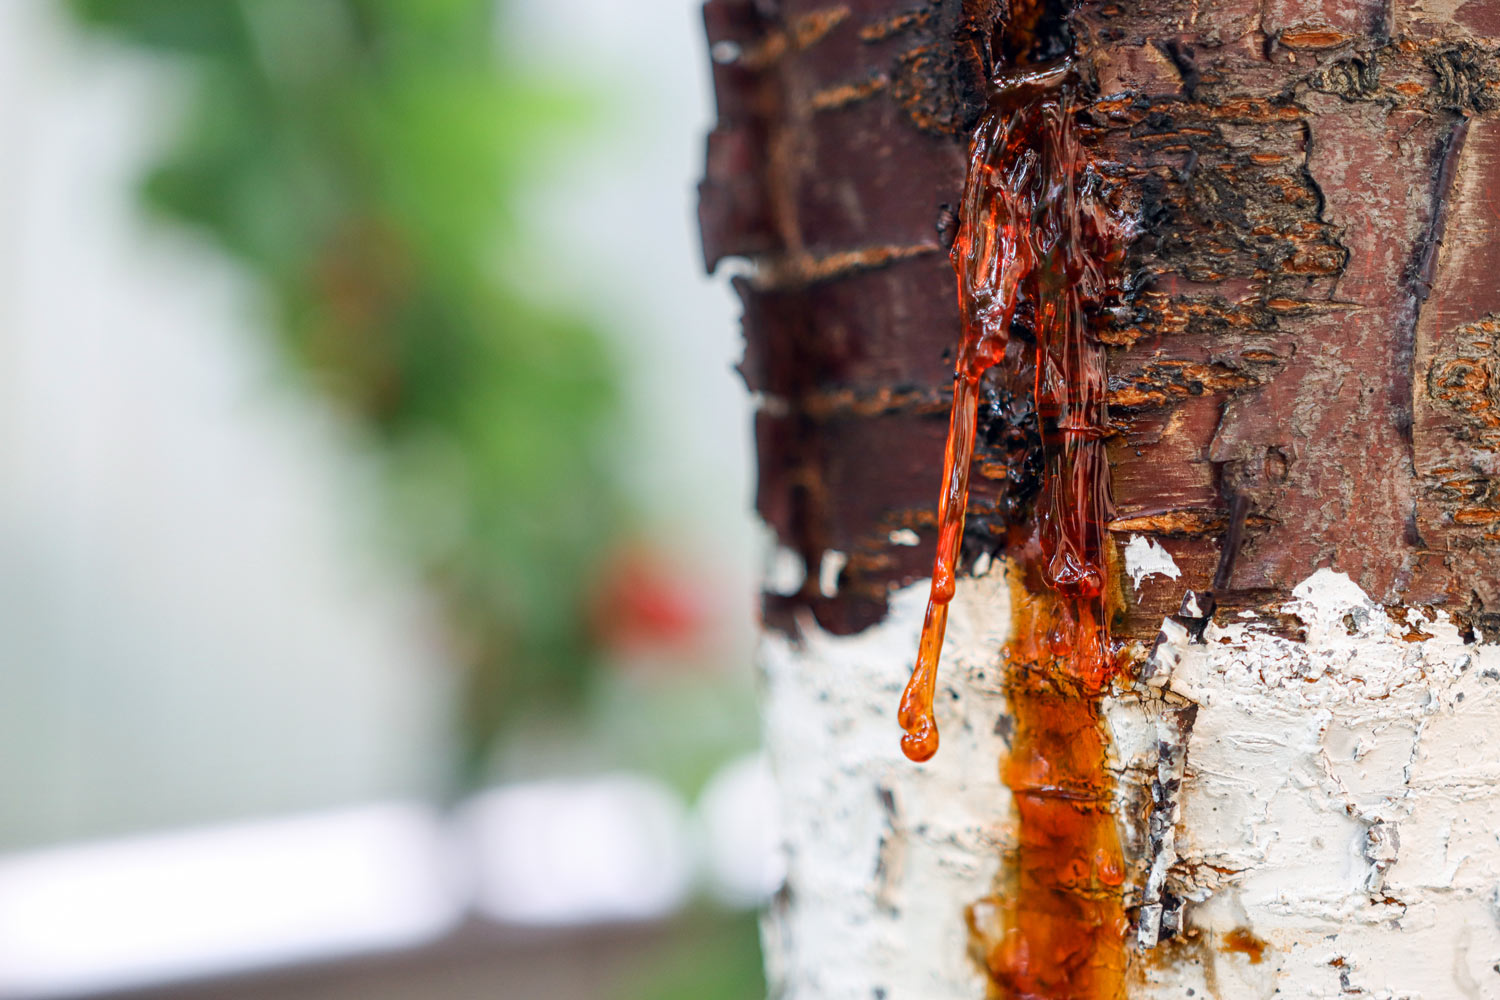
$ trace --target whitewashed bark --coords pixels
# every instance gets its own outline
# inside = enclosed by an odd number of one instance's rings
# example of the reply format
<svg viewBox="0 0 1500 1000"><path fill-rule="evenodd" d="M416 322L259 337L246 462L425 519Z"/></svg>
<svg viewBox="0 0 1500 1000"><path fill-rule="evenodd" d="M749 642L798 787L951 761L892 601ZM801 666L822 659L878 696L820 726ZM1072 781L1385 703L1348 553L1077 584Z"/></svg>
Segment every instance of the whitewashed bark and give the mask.
<svg viewBox="0 0 1500 1000"><path fill-rule="evenodd" d="M1150 681L1115 691L1108 704L1136 902L1152 894L1152 871L1168 893L1185 898L1183 934L1159 949L1138 952L1131 997L1500 998L1500 650L1464 642L1445 614L1397 621L1340 574L1321 569L1298 587L1285 609L1306 624L1305 642L1277 637L1253 617L1218 622L1198 644L1174 626L1146 669ZM936 709L944 742L933 762L915 766L900 755L894 712L917 639L927 592L925 582L894 594L887 620L855 637L835 639L805 620L801 642L768 635L762 646L767 740L780 791L789 880L764 921L772 995L790 1000L974 1000L985 996L985 979L968 955L963 908L989 891L1011 833L1010 795L998 778L1006 728L1001 651L1009 625L1007 567L997 564L985 575L960 581L952 610ZM1155 809L1175 837L1149 837L1150 782L1182 768L1181 793ZM1225 947L1224 935L1240 928L1267 942L1261 962ZM1178 707L1197 705L1182 767Z"/></svg>

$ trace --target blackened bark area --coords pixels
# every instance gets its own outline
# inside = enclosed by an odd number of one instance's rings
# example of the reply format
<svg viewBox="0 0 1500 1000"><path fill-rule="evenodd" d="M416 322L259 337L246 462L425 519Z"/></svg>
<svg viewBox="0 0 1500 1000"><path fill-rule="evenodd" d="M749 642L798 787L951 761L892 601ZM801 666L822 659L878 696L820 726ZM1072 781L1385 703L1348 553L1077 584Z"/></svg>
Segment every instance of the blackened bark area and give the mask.
<svg viewBox="0 0 1500 1000"><path fill-rule="evenodd" d="M1098 154L1122 180L1143 232L1131 249L1131 301L1109 328L1116 539L1151 535L1175 556L1181 579L1150 578L1129 600L1121 634L1148 635L1185 589L1209 587L1235 506L1246 512L1242 546L1220 606L1264 606L1323 564L1347 573L1379 601L1443 604L1483 626L1500 626L1500 413L1500 200L1498 7L1347 0L1137 1L1080 4L1070 20L1093 97L1087 112ZM813 570L801 595L767 598L773 625L804 605L834 632L855 631L881 618L888 589L928 574L958 313L943 233L961 193L965 137L978 112L1005 11L999 2L712 0L705 6L720 110L700 205L708 265L734 255L755 260L754 276L735 281L745 304L745 380L763 401L757 419L760 513ZM968 555L1001 546L1035 486L1024 372L994 383L975 471ZM836 596L818 594L817 567L829 548L849 555ZM892 542L901 527L918 531L920 546Z"/></svg>

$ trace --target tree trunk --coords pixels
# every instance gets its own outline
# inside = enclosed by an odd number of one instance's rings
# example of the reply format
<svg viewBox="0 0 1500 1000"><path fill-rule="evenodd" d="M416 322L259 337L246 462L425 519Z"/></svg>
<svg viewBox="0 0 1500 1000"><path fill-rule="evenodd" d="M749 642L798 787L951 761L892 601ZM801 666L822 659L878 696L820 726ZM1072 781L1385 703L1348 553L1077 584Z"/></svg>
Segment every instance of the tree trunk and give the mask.
<svg viewBox="0 0 1500 1000"><path fill-rule="evenodd" d="M700 210L708 264L744 256L745 379L758 398L759 510L785 547L764 599L767 738L784 797L789 879L767 918L768 963L777 994L797 998L1220 996L1500 997L1500 654L1491 644L1500 634L1500 281L1500 118L1500 3L1348 0L1017 2L991 0L712 0L705 6L719 102ZM1067 49L1086 153L1133 232L1118 270L1119 295L1089 321L1108 374L1110 624L1118 672L1104 696L1080 703L1099 731L1036 728L1021 678L1048 654L1022 655L1040 595L1033 524L1048 493L1047 420L1015 350L984 381L963 552L937 691L942 750L925 765L900 756L895 712L922 626L959 329L966 318L947 253L964 193L967 141L993 98L989 80L1013 65L1059 58ZM1085 854L1036 880L1037 831L1008 761L1023 753L1054 769L1094 740L1109 742L1096 802L1119 831L1122 885ZM1051 830L1054 860L1083 842ZM1117 899L1124 918L1093 918L1104 898ZM1026 967L1076 970L1025 979ZM1121 976L1076 973L1121 964Z"/></svg>

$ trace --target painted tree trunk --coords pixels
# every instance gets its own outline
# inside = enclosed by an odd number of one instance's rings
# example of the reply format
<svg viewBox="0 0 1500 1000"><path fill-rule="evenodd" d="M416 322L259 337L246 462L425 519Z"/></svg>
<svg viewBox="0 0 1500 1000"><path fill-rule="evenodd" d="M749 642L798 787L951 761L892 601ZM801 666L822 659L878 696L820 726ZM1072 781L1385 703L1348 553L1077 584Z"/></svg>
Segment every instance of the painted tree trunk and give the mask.
<svg viewBox="0 0 1500 1000"><path fill-rule="evenodd" d="M758 398L759 509L783 548L764 600L767 739L782 793L790 874L767 919L767 958L777 995L795 998L1117 997L1500 997L1500 650L1500 319L1500 4L1487 0L1200 0L1004 3L993 0L710 0L705 9L720 109L699 208L708 263L744 257L745 379ZM1107 363L1110 503L1104 512L1113 679L1081 727L1039 726L1025 708L1045 645L1046 574L1036 572L1048 427L1024 354L1038 321L1018 320L1013 350L983 378L960 570L936 692L939 753L922 765L901 756L895 713L922 627L959 330L973 303L960 302L948 256L963 196L968 143L1008 70L1065 64L1086 152L1106 179L1110 209L1131 222L1116 298L1089 316L1088 337ZM1042 793L1113 823L1123 874L1096 841L1026 817ZM1021 756L1066 778L1045 792L1014 777ZM1097 757L1083 794L1076 768Z"/></svg>

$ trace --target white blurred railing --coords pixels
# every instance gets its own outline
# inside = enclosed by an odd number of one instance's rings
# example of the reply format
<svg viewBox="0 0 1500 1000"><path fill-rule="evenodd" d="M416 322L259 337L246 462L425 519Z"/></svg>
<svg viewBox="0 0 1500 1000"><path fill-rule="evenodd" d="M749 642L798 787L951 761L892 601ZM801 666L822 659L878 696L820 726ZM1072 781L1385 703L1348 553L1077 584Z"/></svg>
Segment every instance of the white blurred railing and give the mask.
<svg viewBox="0 0 1500 1000"><path fill-rule="evenodd" d="M515 925L558 927L667 918L699 892L736 908L758 905L781 881L769 779L760 758L745 758L719 771L693 808L663 782L635 774L517 784L484 791L447 815L419 803L387 803L339 811L74 845L0 856L0 996L12 1000L85 995L415 946L442 937L469 916Z"/></svg>

